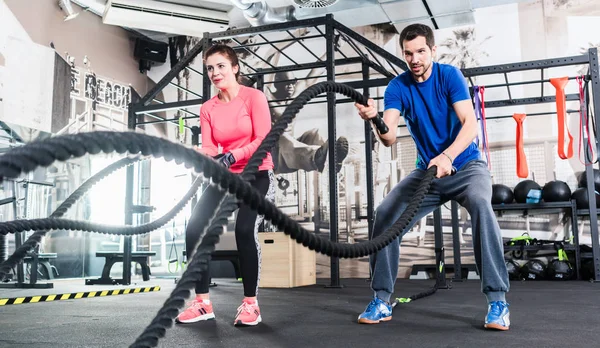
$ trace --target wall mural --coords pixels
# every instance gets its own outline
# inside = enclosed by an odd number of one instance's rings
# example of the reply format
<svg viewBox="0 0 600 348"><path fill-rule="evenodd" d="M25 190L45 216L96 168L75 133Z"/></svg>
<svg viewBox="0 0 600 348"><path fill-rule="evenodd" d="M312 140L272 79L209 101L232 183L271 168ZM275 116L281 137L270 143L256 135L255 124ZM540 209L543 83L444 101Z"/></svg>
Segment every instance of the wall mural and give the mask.
<svg viewBox="0 0 600 348"><path fill-rule="evenodd" d="M476 34L475 27L470 27L453 30L454 36L449 38L438 44L438 46L445 49L450 52L440 54L438 62L453 65L461 69L475 67L479 66L482 59L490 56L485 50L480 47L486 42L494 37L490 35L480 40L479 41Z"/></svg>

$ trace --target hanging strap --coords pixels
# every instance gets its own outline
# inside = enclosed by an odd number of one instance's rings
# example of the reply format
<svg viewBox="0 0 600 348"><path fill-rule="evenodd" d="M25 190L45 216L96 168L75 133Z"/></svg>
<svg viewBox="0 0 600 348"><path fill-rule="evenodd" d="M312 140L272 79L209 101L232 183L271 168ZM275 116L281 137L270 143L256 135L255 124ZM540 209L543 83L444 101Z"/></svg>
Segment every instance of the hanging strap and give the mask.
<svg viewBox="0 0 600 348"><path fill-rule="evenodd" d="M489 169L491 169L491 161L489 148L488 143L487 126L486 122L485 109L485 104L484 95L485 87L480 85L479 90L481 97L481 118L482 122L481 122L483 142L483 150L486 157Z"/></svg>
<svg viewBox="0 0 600 348"><path fill-rule="evenodd" d="M481 116L481 110L479 94L479 86L473 86L474 98L474 109L478 124L479 122L480 124ZM479 149L480 143L480 138L479 135L476 139L476 144Z"/></svg>
<svg viewBox="0 0 600 348"><path fill-rule="evenodd" d="M480 134L482 151L486 157L486 161L488 164L488 168L491 169L491 164L488 144L487 139L487 130L485 117L484 94L485 86L473 86L474 94L474 108L478 123L481 128ZM478 149L480 146L480 139L478 135L476 142Z"/></svg>
<svg viewBox="0 0 600 348"><path fill-rule="evenodd" d="M579 88L580 104L580 116L579 139L579 144L578 148L579 154L578 156L581 163L585 165L589 165L593 163L592 161L588 162L587 157L584 152L584 161L581 160L581 151L583 147L583 141L584 133L588 134L587 135L587 145L586 153L589 149L590 158L593 159L593 147L591 143L589 127L589 119L587 115L587 107L585 95L583 86L584 76L577 76L576 79Z"/></svg>
<svg viewBox="0 0 600 348"><path fill-rule="evenodd" d="M516 166L517 176L520 178L527 178L529 173L526 156L524 151L523 130L523 123L526 117L526 114L520 113L514 113L513 118L516 122L516 151L517 161Z"/></svg>
<svg viewBox="0 0 600 348"><path fill-rule="evenodd" d="M563 77L559 78L551 78L550 83L556 88L556 104L557 108L558 130L558 154L561 159L567 159L573 157L573 138L569 132L566 123L566 99L564 89L568 82L568 77ZM564 149L565 143L565 130L569 140L567 153L566 155Z"/></svg>

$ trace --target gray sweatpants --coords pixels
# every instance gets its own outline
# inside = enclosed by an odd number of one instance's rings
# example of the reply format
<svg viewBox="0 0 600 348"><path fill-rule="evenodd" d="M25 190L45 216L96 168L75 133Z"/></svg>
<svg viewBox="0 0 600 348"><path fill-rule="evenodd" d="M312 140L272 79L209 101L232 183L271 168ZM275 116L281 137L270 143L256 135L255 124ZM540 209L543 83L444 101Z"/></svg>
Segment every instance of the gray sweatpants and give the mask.
<svg viewBox="0 0 600 348"><path fill-rule="evenodd" d="M504 258L503 244L499 226L491 205L492 186L490 174L484 161L475 160L466 164L455 175L436 179L432 183L429 193L425 196L420 209L405 231L409 230L416 222L449 200L455 200L469 212L472 223L475 260L482 280L481 289L489 301L505 300L505 293L509 291L509 280ZM384 233L402 214L425 173L426 172L417 168L393 188L376 209L372 238ZM389 303L393 291L398 272L401 236L386 247L370 257L372 276L371 287L377 297Z"/></svg>

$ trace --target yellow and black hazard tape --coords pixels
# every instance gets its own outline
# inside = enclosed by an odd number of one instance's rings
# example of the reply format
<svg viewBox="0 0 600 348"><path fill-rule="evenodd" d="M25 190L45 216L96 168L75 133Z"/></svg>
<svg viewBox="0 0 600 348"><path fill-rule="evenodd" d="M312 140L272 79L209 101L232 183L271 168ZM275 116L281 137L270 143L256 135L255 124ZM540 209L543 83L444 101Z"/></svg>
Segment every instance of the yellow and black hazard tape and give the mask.
<svg viewBox="0 0 600 348"><path fill-rule="evenodd" d="M109 296L130 294L161 291L159 286L150 287L130 288L84 292L57 294L8 298L0 298L0 306L31 303L48 302L66 300Z"/></svg>

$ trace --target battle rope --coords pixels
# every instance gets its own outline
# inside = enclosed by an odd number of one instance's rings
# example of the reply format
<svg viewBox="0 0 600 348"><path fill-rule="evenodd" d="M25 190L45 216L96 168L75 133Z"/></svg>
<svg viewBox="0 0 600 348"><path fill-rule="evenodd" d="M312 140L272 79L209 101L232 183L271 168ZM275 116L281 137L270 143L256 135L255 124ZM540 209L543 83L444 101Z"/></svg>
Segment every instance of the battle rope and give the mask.
<svg viewBox="0 0 600 348"><path fill-rule="evenodd" d="M48 166L55 160L62 160L100 152L137 153L147 156L163 157L168 161L175 159L188 165L236 197L227 196L211 224L177 285L154 319L131 347L153 347L172 324L195 282L200 280L201 272L206 269L209 260L229 215L238 208L238 199L249 205L267 219L271 221L292 238L310 249L333 257L352 258L370 255L382 249L401 234L414 217L437 171L436 167L429 168L419 187L411 198L407 208L393 226L384 233L373 240L352 245L337 244L319 237L305 230L295 221L289 218L270 202L266 200L248 183L253 177L263 159L298 112L309 100L324 92L335 92L343 94L366 106L366 98L348 86L327 81L312 86L303 91L288 107L254 154L240 177L223 168L211 158L204 156L193 150L166 140L132 132L96 132L67 135L34 142L12 150L0 157L0 179L18 176L21 172L33 170L39 166ZM383 120L376 118L374 122L381 124Z"/></svg>

